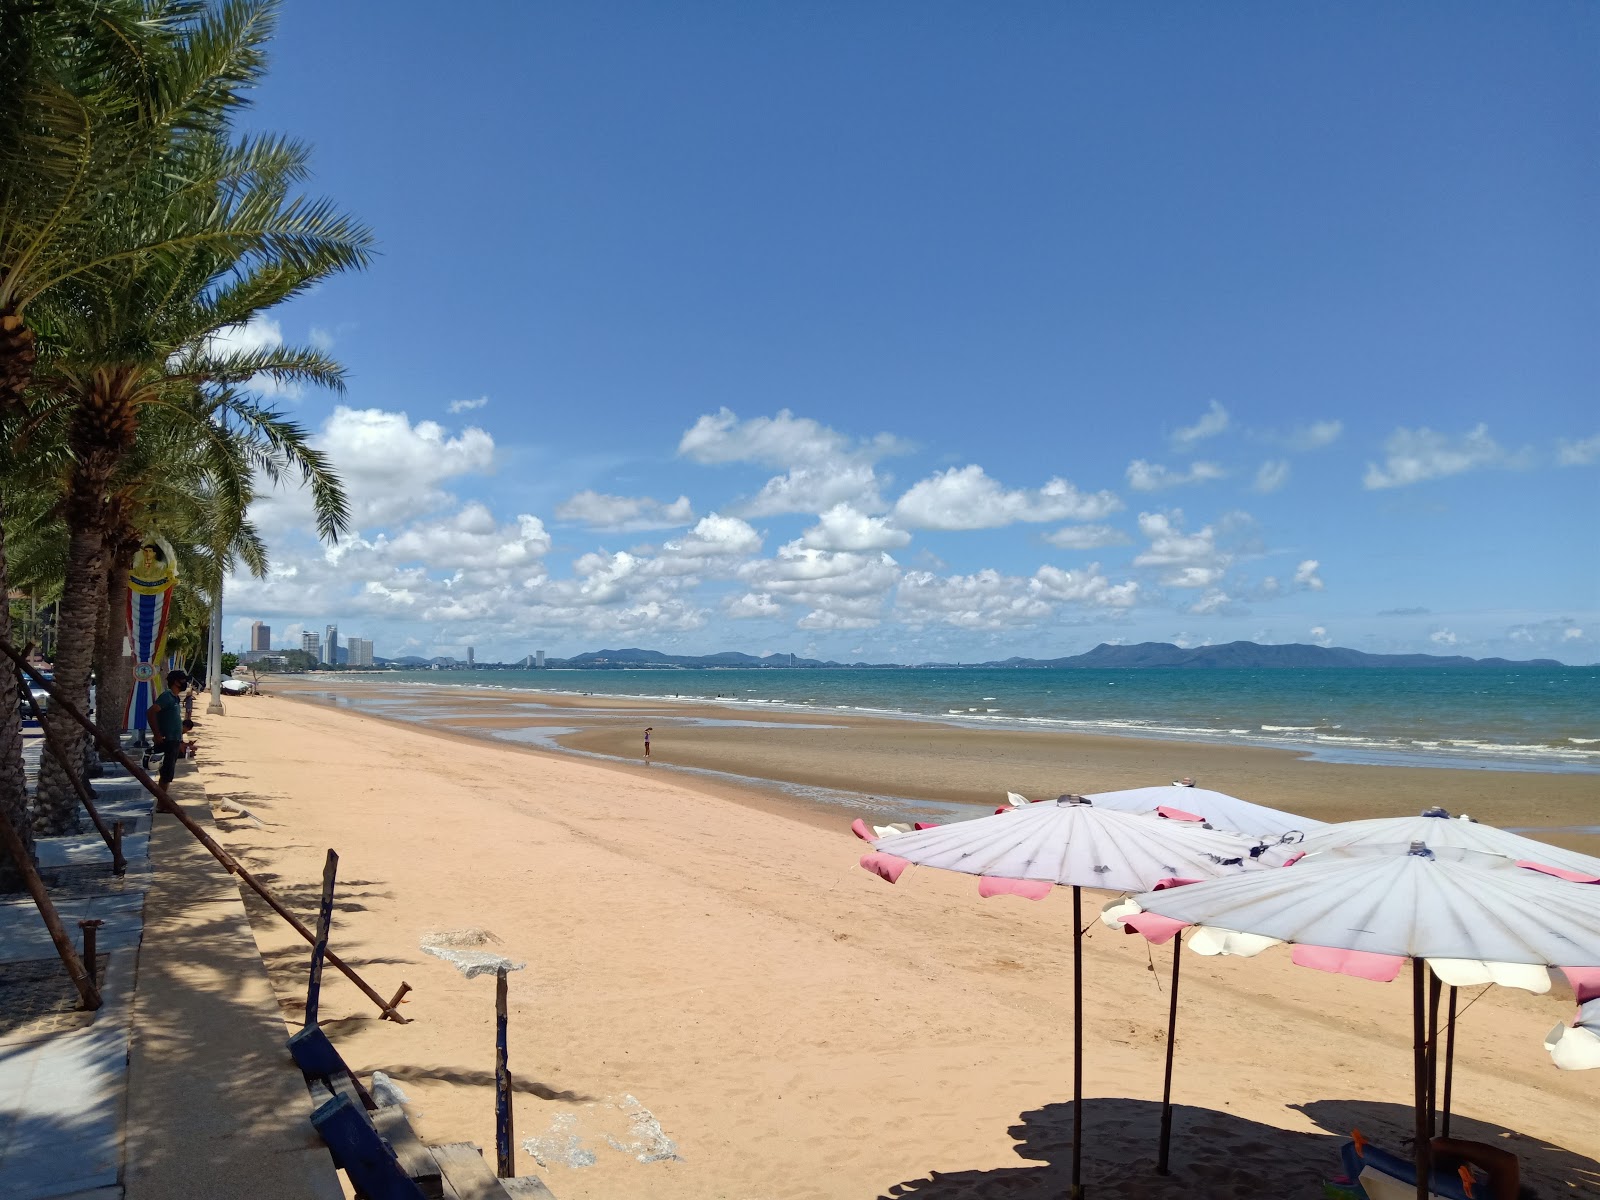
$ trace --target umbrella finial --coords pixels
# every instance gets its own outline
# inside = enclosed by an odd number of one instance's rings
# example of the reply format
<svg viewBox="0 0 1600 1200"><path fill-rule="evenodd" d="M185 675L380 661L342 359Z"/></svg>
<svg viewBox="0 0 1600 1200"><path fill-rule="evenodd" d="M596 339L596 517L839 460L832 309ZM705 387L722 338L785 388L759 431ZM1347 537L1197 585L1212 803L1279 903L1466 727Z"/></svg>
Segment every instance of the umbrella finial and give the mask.
<svg viewBox="0 0 1600 1200"><path fill-rule="evenodd" d="M1410 842L1409 855L1430 859L1434 858L1433 852L1427 847L1426 843L1419 841Z"/></svg>
<svg viewBox="0 0 1600 1200"><path fill-rule="evenodd" d="M1419 813L1423 817L1449 819L1451 815L1446 809L1441 806L1432 806Z"/></svg>
<svg viewBox="0 0 1600 1200"><path fill-rule="evenodd" d="M1057 801L1058 805L1067 806L1092 806L1092 801L1087 797L1082 795L1069 793L1059 796Z"/></svg>

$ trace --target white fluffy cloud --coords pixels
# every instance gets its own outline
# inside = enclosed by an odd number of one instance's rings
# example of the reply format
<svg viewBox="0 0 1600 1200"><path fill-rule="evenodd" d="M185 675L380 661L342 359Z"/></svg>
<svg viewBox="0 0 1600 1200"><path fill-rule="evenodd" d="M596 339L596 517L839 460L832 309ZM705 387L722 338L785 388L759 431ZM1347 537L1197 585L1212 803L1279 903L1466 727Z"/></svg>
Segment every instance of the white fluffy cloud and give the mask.
<svg viewBox="0 0 1600 1200"><path fill-rule="evenodd" d="M1294 577L1294 584L1306 590L1319 591L1324 590L1324 583L1318 574L1319 562L1313 558L1299 562Z"/></svg>
<svg viewBox="0 0 1600 1200"><path fill-rule="evenodd" d="M444 519L414 524L391 538L381 535L372 545L375 556L398 563L420 562L435 570L517 568L532 565L548 553L552 540L538 517L521 513L512 524L500 525L486 506L474 501ZM343 554L333 551L336 560Z"/></svg>
<svg viewBox="0 0 1600 1200"><path fill-rule="evenodd" d="M949 469L916 483L895 503L895 520L905 526L942 530L969 530L996 528L1018 522L1041 522L1063 520L1097 520L1123 507L1120 499L1110 492L1082 493L1061 477L1052 478L1040 489L1005 490L978 465Z"/></svg>
<svg viewBox="0 0 1600 1200"><path fill-rule="evenodd" d="M1052 602L1115 610L1131 608L1140 598L1139 584L1130 580L1114 585L1101 573L1100 564L1094 563L1079 571L1066 570L1050 565L1040 566L1030 581L1030 587L1036 595Z"/></svg>
<svg viewBox="0 0 1600 1200"><path fill-rule="evenodd" d="M803 533L800 540L805 548L838 551L869 551L894 549L908 544L912 537L909 533L890 524L886 518L871 516L841 502L820 513L818 522Z"/></svg>
<svg viewBox="0 0 1600 1200"><path fill-rule="evenodd" d="M887 432L859 440L785 409L772 416L742 420L726 406L714 414L703 414L680 438L678 454L701 464L752 463L785 469L783 473L769 480L754 498L734 508L742 515L759 517L795 512L819 513L843 502L869 512L881 511L880 481L872 466L883 457L908 451L908 444Z"/></svg>
<svg viewBox="0 0 1600 1200"><path fill-rule="evenodd" d="M489 396L485 395L471 399L460 399L452 401L447 406L449 413L454 415L483 408L489 403Z"/></svg>
<svg viewBox="0 0 1600 1200"><path fill-rule="evenodd" d="M1363 481L1364 487L1371 490L1403 486L1450 476L1485 467L1526 465L1526 455L1512 455L1490 437L1486 424L1480 424L1459 437L1424 428L1395 430L1385 442L1385 459L1382 465L1369 463Z"/></svg>
<svg viewBox="0 0 1600 1200"><path fill-rule="evenodd" d="M884 600L900 578L900 567L888 553L830 551L806 547L798 539L782 546L772 558L745 562L737 572L752 594L812 609L800 623L802 628L865 628L880 621Z"/></svg>
<svg viewBox="0 0 1600 1200"><path fill-rule="evenodd" d="M1290 473L1290 463L1284 459L1263 461L1257 472L1252 490L1262 493L1271 493L1279 490L1287 483Z"/></svg>
<svg viewBox="0 0 1600 1200"><path fill-rule="evenodd" d="M769 619L781 617L786 610L767 593L746 593L725 603L725 610L728 615L736 619Z"/></svg>
<svg viewBox="0 0 1600 1200"><path fill-rule="evenodd" d="M1590 464L1600 458L1600 433L1584 439L1562 439L1558 441L1556 458L1560 466L1581 466Z"/></svg>
<svg viewBox="0 0 1600 1200"><path fill-rule="evenodd" d="M1167 586L1182 588L1208 588L1220 581L1233 559L1232 554L1218 547L1216 526L1208 525L1192 533L1182 530L1183 515L1181 511L1169 512L1141 512L1138 518L1140 530L1149 540L1149 547L1134 558L1134 567L1156 568L1162 571L1161 582Z"/></svg>
<svg viewBox="0 0 1600 1200"><path fill-rule="evenodd" d="M913 629L934 625L973 630L1029 627L1050 619L1061 605L1115 612L1129 608L1138 600L1139 588L1133 580L1113 585L1101 572L1097 563L1079 571L1066 571L1046 564L1031 577L1008 576L990 568L969 574L940 575L927 571L909 571L903 576L896 594L895 616Z"/></svg>
<svg viewBox="0 0 1600 1200"><path fill-rule="evenodd" d="M1333 644L1332 639L1325 627L1321 626L1315 626L1308 630L1314 644L1324 647L1329 647Z"/></svg>
<svg viewBox="0 0 1600 1200"><path fill-rule="evenodd" d="M1130 486L1139 491L1154 491L1175 487L1208 482L1224 478L1227 472L1215 463L1203 461L1192 462L1186 472L1173 469L1138 458L1128 465L1126 475Z"/></svg>
<svg viewBox="0 0 1600 1200"><path fill-rule="evenodd" d="M1454 632L1446 628L1441 628L1430 633L1429 640L1438 646L1453 646L1457 644L1458 638Z"/></svg>
<svg viewBox="0 0 1600 1200"><path fill-rule="evenodd" d="M687 525L696 519L688 497L681 495L673 502L662 502L650 497L624 497L584 489L557 506L555 513L557 520L579 524L593 530L608 532L627 532L673 528Z"/></svg>
<svg viewBox="0 0 1600 1200"><path fill-rule="evenodd" d="M1101 523L1075 526L1067 526L1044 535L1044 540L1050 544L1065 550L1084 550L1126 544L1132 539L1123 531Z"/></svg>
<svg viewBox="0 0 1600 1200"><path fill-rule="evenodd" d="M1217 400L1211 400L1207 410L1193 425L1180 428L1173 433L1171 440L1176 449L1187 450L1198 442L1215 436L1227 430L1230 424L1230 418L1226 409Z"/></svg>
<svg viewBox="0 0 1600 1200"><path fill-rule="evenodd" d="M759 551L763 542L760 534L742 519L712 513L701 519L686 535L662 545L660 561L667 563L680 563L696 569L704 570L715 560L742 559Z"/></svg>

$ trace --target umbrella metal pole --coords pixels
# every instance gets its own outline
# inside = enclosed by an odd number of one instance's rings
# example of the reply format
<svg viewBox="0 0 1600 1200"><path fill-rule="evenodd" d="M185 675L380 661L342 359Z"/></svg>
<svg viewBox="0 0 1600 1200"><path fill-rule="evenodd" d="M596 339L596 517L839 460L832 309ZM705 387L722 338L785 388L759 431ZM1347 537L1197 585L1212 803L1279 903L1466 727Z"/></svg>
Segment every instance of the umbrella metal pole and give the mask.
<svg viewBox="0 0 1600 1200"><path fill-rule="evenodd" d="M1449 990L1446 1031L1446 1048L1442 1103L1441 1134L1446 1137L1450 1137L1453 1071L1457 1007L1457 987L1451 986Z"/></svg>
<svg viewBox="0 0 1600 1200"><path fill-rule="evenodd" d="M1169 1173L1169 1151L1172 1121L1171 1092L1174 1060L1175 1028L1178 1009L1178 995L1182 939L1180 933L1175 935L1173 941L1174 947L1170 991L1168 1032L1157 1173L1164 1176Z"/></svg>
<svg viewBox="0 0 1600 1200"><path fill-rule="evenodd" d="M503 966L496 974L496 1125L497 1175L503 1179L514 1177L512 1079L508 1064L508 986L507 971Z"/></svg>
<svg viewBox="0 0 1600 1200"><path fill-rule="evenodd" d="M1412 958L1412 982L1414 1053L1414 1146L1417 1200L1428 1200L1431 1169L1427 1103L1427 1053L1424 1002L1425 989L1424 980L1425 962L1420 958Z"/></svg>
<svg viewBox="0 0 1600 1200"><path fill-rule="evenodd" d="M1074 962L1073 967L1074 1015L1073 1152L1071 1174L1071 1200L1082 1200L1084 1194L1081 1182L1082 1118L1082 1056L1083 1052L1082 931L1081 888L1073 886Z"/></svg>
<svg viewBox="0 0 1600 1200"><path fill-rule="evenodd" d="M1430 1138L1437 1132L1438 1086L1439 1010L1443 982L1429 969L1428 1011L1427 1088L1428 1125Z"/></svg>

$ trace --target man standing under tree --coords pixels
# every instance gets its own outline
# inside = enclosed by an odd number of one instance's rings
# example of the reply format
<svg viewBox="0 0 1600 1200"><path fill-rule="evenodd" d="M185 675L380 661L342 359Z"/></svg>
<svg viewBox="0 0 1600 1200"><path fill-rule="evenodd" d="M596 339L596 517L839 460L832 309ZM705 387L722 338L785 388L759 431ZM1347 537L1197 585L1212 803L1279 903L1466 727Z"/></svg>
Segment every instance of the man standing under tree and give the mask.
<svg viewBox="0 0 1600 1200"><path fill-rule="evenodd" d="M177 761L183 756L183 718L180 697L187 687L189 680L185 672L176 669L166 676L167 689L151 703L148 714L155 749L163 753L158 782L164 789L173 782Z"/></svg>

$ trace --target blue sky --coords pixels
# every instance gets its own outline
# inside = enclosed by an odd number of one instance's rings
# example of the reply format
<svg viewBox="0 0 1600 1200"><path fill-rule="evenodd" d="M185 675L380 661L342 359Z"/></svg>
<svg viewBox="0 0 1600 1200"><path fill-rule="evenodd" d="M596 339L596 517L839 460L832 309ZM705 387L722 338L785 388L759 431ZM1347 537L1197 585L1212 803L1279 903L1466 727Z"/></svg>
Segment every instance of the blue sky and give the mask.
<svg viewBox="0 0 1600 1200"><path fill-rule="evenodd" d="M1315 641L1373 649L1600 660L1600 580L1593 525L1600 508L1600 133L1600 10L1591 5L606 4L470 3L441 23L436 5L289 1L251 123L313 143L316 186L373 226L383 255L367 273L334 281L239 337L327 344L351 371L347 395L283 394L280 402L317 433L352 486L358 532L329 549L306 536L303 496L278 495L258 508L276 563L268 581L235 580L226 607L231 645L251 619L374 637L379 655L476 652L480 660L631 644L693 652L732 648L890 661L1068 654L1104 641Z"/></svg>

